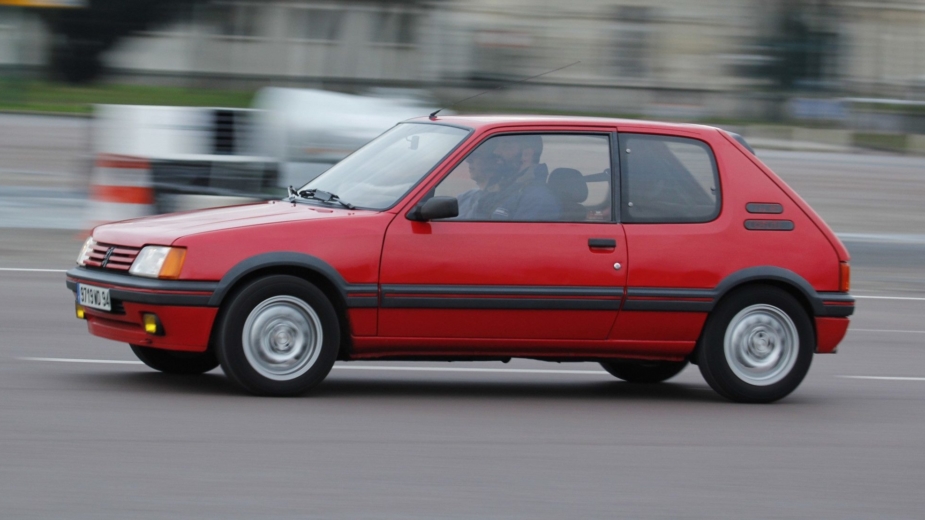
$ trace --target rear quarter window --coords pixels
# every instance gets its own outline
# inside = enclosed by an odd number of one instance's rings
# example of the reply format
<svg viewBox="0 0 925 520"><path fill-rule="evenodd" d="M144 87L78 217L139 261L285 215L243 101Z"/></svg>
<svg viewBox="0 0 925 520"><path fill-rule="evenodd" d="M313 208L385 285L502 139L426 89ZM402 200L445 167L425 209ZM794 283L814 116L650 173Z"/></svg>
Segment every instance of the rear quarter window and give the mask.
<svg viewBox="0 0 925 520"><path fill-rule="evenodd" d="M721 203L719 180L715 158L709 146L698 140L684 138L641 134L620 134L622 194L622 217L625 222L648 223L695 223L711 221L719 215Z"/></svg>

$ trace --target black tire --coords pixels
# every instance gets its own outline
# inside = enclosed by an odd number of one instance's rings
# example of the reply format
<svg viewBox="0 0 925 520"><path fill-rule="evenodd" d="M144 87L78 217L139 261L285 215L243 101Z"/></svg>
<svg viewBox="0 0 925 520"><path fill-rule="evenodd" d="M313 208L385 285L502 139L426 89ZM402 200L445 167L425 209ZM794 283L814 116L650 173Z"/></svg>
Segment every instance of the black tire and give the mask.
<svg viewBox="0 0 925 520"><path fill-rule="evenodd" d="M213 352L209 351L200 353L172 351L136 345L130 345L133 352L145 365L162 372L172 374L201 374L209 371L217 367L219 363Z"/></svg>
<svg viewBox="0 0 925 520"><path fill-rule="evenodd" d="M787 396L799 386L809 369L815 349L815 335L810 316L798 301L785 291L777 287L761 285L741 289L724 298L711 314L706 323L697 352L699 368L705 380L718 393L729 400L747 403L769 403ZM761 363L768 363L768 368L761 367ZM798 345L793 341L786 338L798 339ZM730 340L727 346L727 331Z"/></svg>
<svg viewBox="0 0 925 520"><path fill-rule="evenodd" d="M600 362L603 368L612 375L629 383L650 384L663 382L679 374L687 365L687 361L674 362L666 361L637 361L614 360Z"/></svg>
<svg viewBox="0 0 925 520"><path fill-rule="evenodd" d="M330 371L337 357L340 344L340 326L335 308L322 291L312 284L300 278L287 275L273 275L252 280L229 297L221 312L217 329L216 354L225 373L235 382L253 394L271 396L291 396L303 394L321 382Z"/></svg>

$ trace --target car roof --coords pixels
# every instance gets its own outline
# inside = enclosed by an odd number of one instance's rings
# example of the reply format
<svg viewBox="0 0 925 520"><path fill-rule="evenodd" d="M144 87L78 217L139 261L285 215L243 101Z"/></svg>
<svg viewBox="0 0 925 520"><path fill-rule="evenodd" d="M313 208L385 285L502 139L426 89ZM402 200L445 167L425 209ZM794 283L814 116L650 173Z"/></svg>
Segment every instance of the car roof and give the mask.
<svg viewBox="0 0 925 520"><path fill-rule="evenodd" d="M521 126L564 126L568 125L613 126L629 126L650 128L654 130L676 130L697 131L712 130L716 128L703 125L663 122L629 119L577 116L521 115L438 115L433 118L424 116L408 120L408 122L423 123L451 124L480 130L494 127Z"/></svg>

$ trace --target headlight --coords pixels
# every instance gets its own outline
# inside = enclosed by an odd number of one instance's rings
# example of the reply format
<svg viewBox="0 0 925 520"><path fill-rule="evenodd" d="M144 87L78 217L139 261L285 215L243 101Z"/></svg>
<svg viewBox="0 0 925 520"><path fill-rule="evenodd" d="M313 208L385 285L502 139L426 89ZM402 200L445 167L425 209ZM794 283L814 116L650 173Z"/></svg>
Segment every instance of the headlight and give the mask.
<svg viewBox="0 0 925 520"><path fill-rule="evenodd" d="M77 264L80 266L85 266L87 261L89 257L92 252L96 242L92 237L89 237L83 245L77 258Z"/></svg>
<svg viewBox="0 0 925 520"><path fill-rule="evenodd" d="M185 256L186 249L163 246L146 246L140 251L129 270L130 274L152 278L175 279L179 278Z"/></svg>

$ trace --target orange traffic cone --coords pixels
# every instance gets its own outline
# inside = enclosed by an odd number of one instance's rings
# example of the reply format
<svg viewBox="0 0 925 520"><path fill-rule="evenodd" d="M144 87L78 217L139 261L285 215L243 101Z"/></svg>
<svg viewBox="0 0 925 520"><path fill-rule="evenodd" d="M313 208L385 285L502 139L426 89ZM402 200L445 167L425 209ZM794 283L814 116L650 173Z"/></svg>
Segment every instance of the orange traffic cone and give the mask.
<svg viewBox="0 0 925 520"><path fill-rule="evenodd" d="M100 224L146 216L154 213L154 193L151 175L150 163L147 159L129 156L106 154L98 154L91 179L88 221L88 230Z"/></svg>

